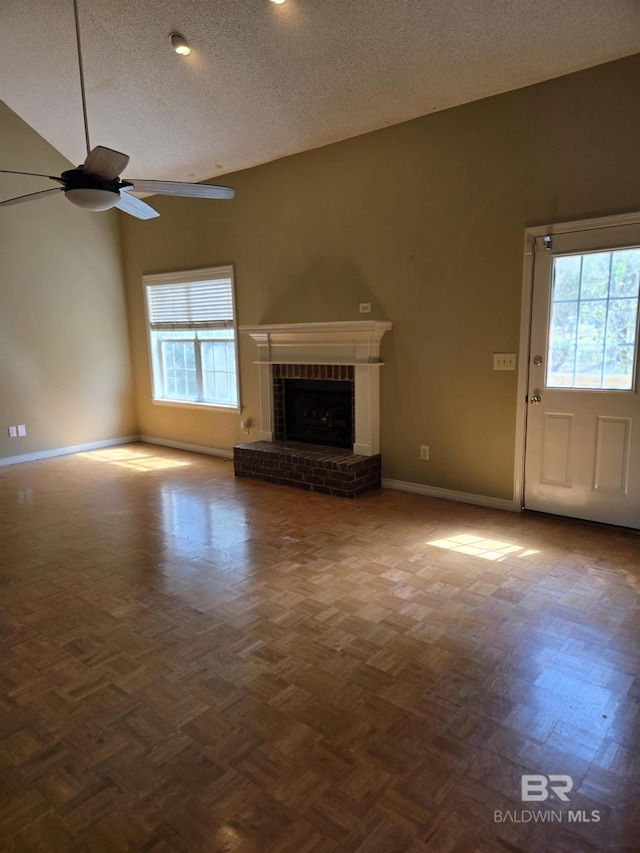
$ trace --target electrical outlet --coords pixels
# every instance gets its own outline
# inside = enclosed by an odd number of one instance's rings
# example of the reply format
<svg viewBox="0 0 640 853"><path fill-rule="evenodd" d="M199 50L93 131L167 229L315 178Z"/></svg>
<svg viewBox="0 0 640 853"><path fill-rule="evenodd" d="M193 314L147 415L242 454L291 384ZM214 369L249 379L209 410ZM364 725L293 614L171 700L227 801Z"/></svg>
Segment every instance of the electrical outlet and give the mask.
<svg viewBox="0 0 640 853"><path fill-rule="evenodd" d="M371 304L372 303L369 302L365 303L360 303L359 306L359 312L362 313L371 313Z"/></svg>
<svg viewBox="0 0 640 853"><path fill-rule="evenodd" d="M18 433L17 432L17 427L15 426L9 426L8 429L8 433L9 437L17 437Z"/></svg>
<svg viewBox="0 0 640 853"><path fill-rule="evenodd" d="M493 353L493 371L515 371L516 367L516 353Z"/></svg>
<svg viewBox="0 0 640 853"><path fill-rule="evenodd" d="M17 426L17 433L19 437L22 437L26 436L26 426L23 424Z"/></svg>
<svg viewBox="0 0 640 853"><path fill-rule="evenodd" d="M420 445L420 459L424 461L429 461L430 456L429 455L429 446L424 445Z"/></svg>

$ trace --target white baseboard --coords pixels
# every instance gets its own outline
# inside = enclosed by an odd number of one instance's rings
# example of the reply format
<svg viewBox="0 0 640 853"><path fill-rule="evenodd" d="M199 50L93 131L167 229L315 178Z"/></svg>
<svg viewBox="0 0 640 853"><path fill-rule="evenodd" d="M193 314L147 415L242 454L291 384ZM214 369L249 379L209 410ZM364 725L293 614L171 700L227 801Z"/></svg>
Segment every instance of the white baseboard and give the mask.
<svg viewBox="0 0 640 853"><path fill-rule="evenodd" d="M228 459L233 459L233 451L220 449L197 445L142 435L138 437L141 442L163 446L220 457Z"/></svg>
<svg viewBox="0 0 640 853"><path fill-rule="evenodd" d="M203 446L143 435L130 435L101 441L31 453L10 457L0 458L0 467L76 453L97 450L118 445L138 442L169 447L233 460L233 451ZM402 491L501 510L520 513L521 509L516 501L450 490L442 488L386 478L382 478L382 487L394 490Z"/></svg>
<svg viewBox="0 0 640 853"><path fill-rule="evenodd" d="M136 442L140 440L139 435L134 435L115 438L106 440L36 452L16 456L0 458L0 467L65 455L101 449L118 445Z"/></svg>
<svg viewBox="0 0 640 853"><path fill-rule="evenodd" d="M461 492L437 487L390 479L382 478L382 487L402 491L448 500L466 503L506 511L519 512L522 510L514 500L500 499L487 496Z"/></svg>

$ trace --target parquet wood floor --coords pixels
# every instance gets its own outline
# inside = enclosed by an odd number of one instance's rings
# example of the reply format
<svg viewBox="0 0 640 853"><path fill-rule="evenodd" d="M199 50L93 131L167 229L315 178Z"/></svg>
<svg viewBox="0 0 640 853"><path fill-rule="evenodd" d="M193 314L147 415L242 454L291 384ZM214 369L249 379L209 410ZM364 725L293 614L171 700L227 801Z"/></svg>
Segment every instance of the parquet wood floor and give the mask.
<svg viewBox="0 0 640 853"><path fill-rule="evenodd" d="M10 851L196 853L444 853L637 851L640 827L639 662L640 538L631 532L539 516L521 516L385 490L350 501L234 478L231 462L142 444L0 468L1 660L0 681L0 847ZM522 801L521 776L530 774L571 776L570 800ZM546 811L560 816L551 824L525 817Z"/></svg>

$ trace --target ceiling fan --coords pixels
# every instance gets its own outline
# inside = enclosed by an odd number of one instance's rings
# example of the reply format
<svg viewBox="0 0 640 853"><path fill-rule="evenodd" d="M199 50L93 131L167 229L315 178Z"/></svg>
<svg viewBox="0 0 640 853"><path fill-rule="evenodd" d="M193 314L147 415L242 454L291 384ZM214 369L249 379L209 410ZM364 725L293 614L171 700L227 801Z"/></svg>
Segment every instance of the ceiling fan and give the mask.
<svg viewBox="0 0 640 853"><path fill-rule="evenodd" d="M101 211L115 207L139 219L151 219L159 216L158 212L145 202L135 196L131 195L131 191L197 198L230 199L234 197L234 191L231 187L170 181L127 179L119 178L129 162L129 155L102 146L90 147L77 1L73 0L80 80L87 156L83 164L62 172L60 177L36 173L0 170L1 173L27 175L47 178L60 184L56 187L0 201L0 207L27 202L62 192L69 201L82 208L92 211Z"/></svg>

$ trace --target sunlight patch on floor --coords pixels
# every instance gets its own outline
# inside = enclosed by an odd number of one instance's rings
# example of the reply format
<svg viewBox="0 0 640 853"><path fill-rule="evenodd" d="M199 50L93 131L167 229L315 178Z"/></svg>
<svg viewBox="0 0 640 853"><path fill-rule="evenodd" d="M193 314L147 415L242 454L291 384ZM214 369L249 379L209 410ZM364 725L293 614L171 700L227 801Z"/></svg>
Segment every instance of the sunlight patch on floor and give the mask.
<svg viewBox="0 0 640 853"><path fill-rule="evenodd" d="M142 472L154 471L185 467L192 464L188 461L173 459L163 456L159 456L139 450L116 447L99 451L91 451L78 454L80 456L95 461L99 461Z"/></svg>
<svg viewBox="0 0 640 853"><path fill-rule="evenodd" d="M469 555L476 556L492 561L501 561L511 556L524 557L537 554L538 551L530 549L493 539L484 538L476 535L466 534L459 534L445 539L434 540L427 543L429 545Z"/></svg>

